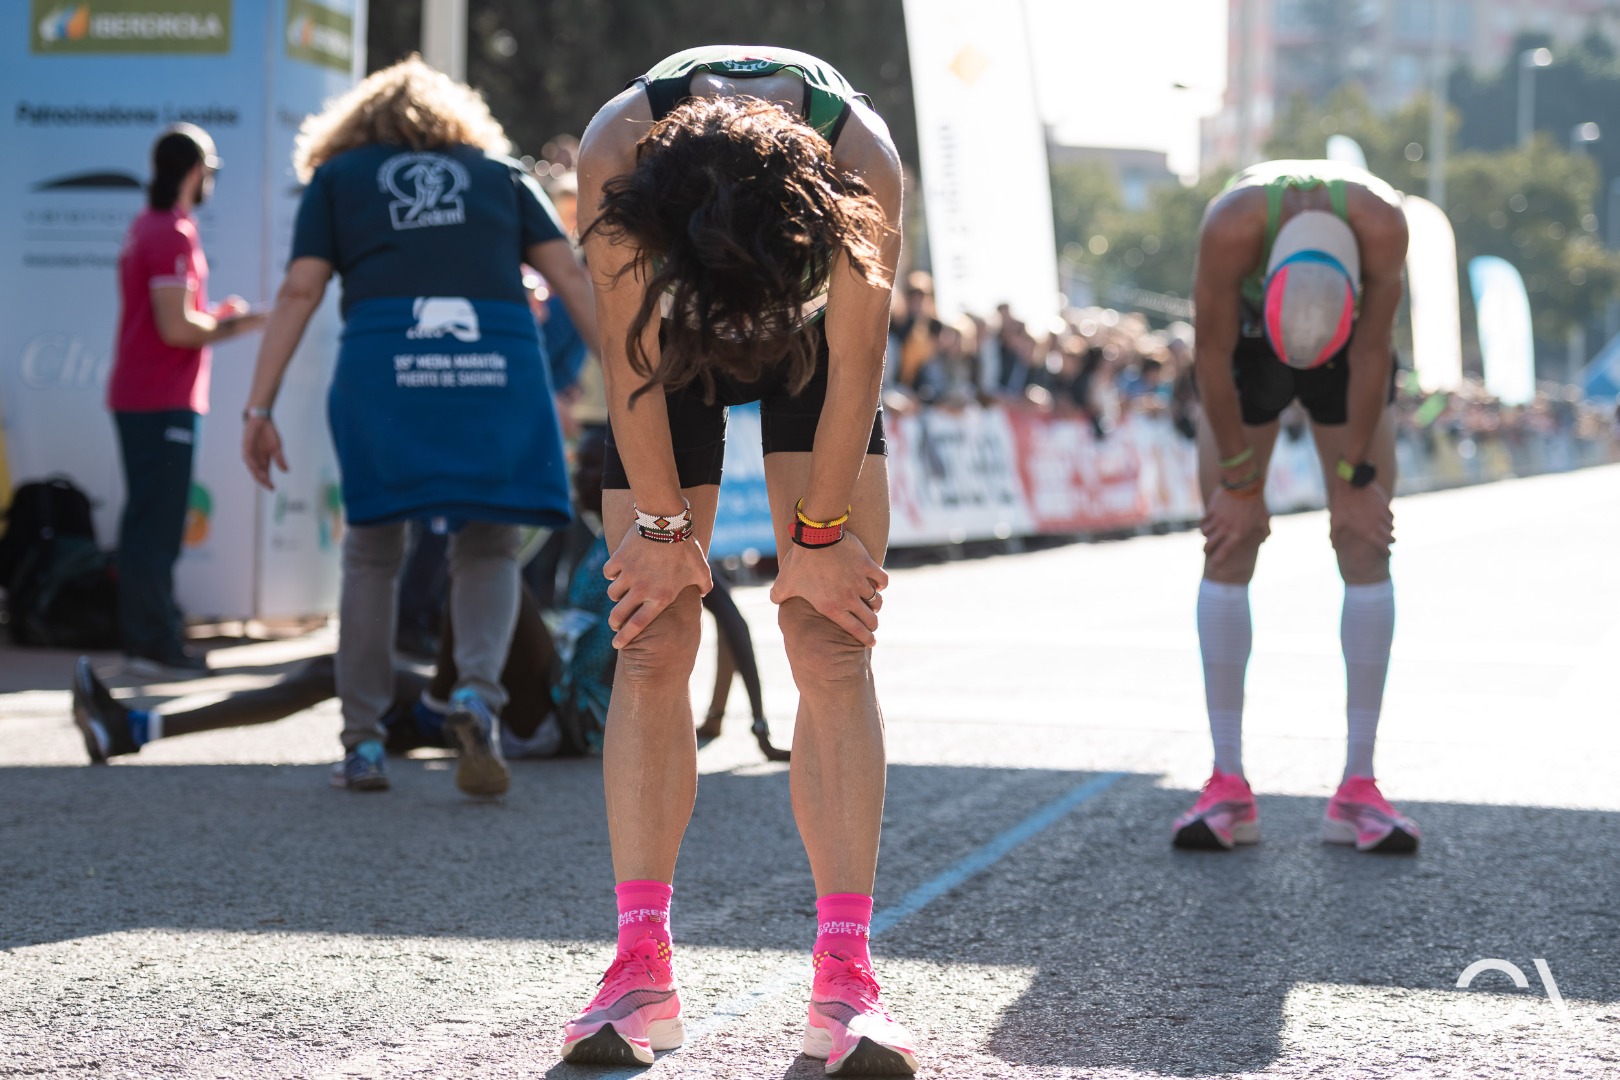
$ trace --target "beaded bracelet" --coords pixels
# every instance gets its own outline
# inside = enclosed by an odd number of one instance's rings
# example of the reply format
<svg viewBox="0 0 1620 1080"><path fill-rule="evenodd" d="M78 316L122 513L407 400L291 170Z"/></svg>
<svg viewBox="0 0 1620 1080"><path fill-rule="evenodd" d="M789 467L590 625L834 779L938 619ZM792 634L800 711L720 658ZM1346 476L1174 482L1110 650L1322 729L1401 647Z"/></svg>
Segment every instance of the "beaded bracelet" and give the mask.
<svg viewBox="0 0 1620 1080"><path fill-rule="evenodd" d="M847 508L844 514L830 521L819 522L809 518L803 513L803 502L802 497L795 506L795 519L790 530L790 538L797 546L809 548L820 548L829 547L841 541L844 535L844 526L850 515L851 508Z"/></svg>
<svg viewBox="0 0 1620 1080"><path fill-rule="evenodd" d="M684 509L680 514L669 517L647 514L635 508L637 530L643 538L659 543L676 543L688 540L693 536L693 529L689 502L683 499Z"/></svg>
<svg viewBox="0 0 1620 1080"><path fill-rule="evenodd" d="M1229 480L1223 477L1219 481L1221 489L1229 494L1239 497L1252 497L1260 492L1263 487L1263 477L1257 466L1236 480Z"/></svg>

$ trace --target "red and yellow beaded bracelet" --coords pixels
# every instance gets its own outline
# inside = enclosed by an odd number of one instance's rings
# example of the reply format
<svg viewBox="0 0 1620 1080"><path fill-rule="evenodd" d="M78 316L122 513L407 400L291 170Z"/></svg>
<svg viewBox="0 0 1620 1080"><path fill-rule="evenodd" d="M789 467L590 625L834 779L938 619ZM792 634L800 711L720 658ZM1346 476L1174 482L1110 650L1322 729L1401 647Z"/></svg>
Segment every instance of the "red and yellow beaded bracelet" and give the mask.
<svg viewBox="0 0 1620 1080"><path fill-rule="evenodd" d="M803 502L802 497L795 506L795 520L790 531L790 539L798 546L809 548L823 548L832 546L842 540L844 535L844 526L850 515L850 508L841 516L830 521L820 522L808 518L803 511Z"/></svg>

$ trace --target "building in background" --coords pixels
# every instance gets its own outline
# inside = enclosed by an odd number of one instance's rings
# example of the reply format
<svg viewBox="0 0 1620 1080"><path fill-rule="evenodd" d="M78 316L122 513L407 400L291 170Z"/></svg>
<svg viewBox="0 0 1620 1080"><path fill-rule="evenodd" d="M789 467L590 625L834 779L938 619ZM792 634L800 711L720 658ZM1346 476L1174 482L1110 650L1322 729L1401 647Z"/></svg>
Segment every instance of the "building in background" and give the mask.
<svg viewBox="0 0 1620 1080"><path fill-rule="evenodd" d="M1375 108L1394 109L1427 89L1434 48L1444 49L1448 68L1462 62L1481 72L1498 68L1508 60L1516 36L1526 32L1546 33L1556 42L1574 41L1594 28L1620 40L1620 3L1615 0L1228 0L1228 72L1223 107L1203 123L1201 160L1204 171L1249 164L1262 159L1276 117L1296 93L1320 100L1342 83L1358 82Z"/></svg>
<svg viewBox="0 0 1620 1080"><path fill-rule="evenodd" d="M1136 212L1144 209L1153 190L1157 187L1179 183L1179 176L1169 168L1167 152L1143 149L1069 146L1056 144L1048 141L1048 160L1053 167L1069 164L1077 164L1100 167L1109 173L1117 186L1125 209Z"/></svg>

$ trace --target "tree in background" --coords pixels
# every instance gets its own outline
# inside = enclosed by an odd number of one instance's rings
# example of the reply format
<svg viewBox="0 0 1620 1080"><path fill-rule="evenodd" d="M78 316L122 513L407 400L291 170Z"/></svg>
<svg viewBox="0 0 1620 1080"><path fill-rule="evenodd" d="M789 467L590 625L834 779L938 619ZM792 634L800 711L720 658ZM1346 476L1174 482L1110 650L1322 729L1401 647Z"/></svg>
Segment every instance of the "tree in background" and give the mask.
<svg viewBox="0 0 1620 1080"><path fill-rule="evenodd" d="M828 60L869 96L890 126L903 160L914 166L918 156L902 0L799 0L792 4L744 0L469 0L468 81L481 90L521 153L538 156L545 143L560 133L579 135L599 107L664 56L685 48L716 43L764 43L804 50ZM377 71L419 48L422 0L372 3L367 39L369 68Z"/></svg>
<svg viewBox="0 0 1620 1080"><path fill-rule="evenodd" d="M1534 128L1547 133L1558 146L1569 146L1572 128L1591 121L1599 124L1601 139L1583 148L1596 162L1603 178L1620 177L1620 63L1614 45L1595 31L1575 44L1558 45L1542 34L1519 34L1507 63L1495 72L1477 74L1461 67L1452 75L1448 92L1450 102L1459 117L1455 143L1461 149L1486 151L1512 148L1517 142L1518 56L1527 49L1546 46L1553 54L1552 66L1535 71ZM1603 218L1607 208L1600 204L1595 211Z"/></svg>
<svg viewBox="0 0 1620 1080"><path fill-rule="evenodd" d="M1471 292L1465 275L1468 261L1479 255L1500 255L1520 270L1529 296L1535 333L1545 355L1558 355L1569 332L1596 319L1615 296L1620 282L1620 257L1600 243L1594 206L1600 180L1595 162L1584 154L1570 151L1542 131L1529 148L1458 149L1449 156L1446 169L1447 212L1457 235L1465 351L1477 354ZM1402 191L1420 195L1426 190L1430 164L1426 146L1429 101L1421 97L1391 115L1380 115L1368 105L1358 86L1343 86L1319 107L1298 96L1278 122L1267 153L1274 158L1320 158L1328 135L1340 132L1356 140L1365 152L1369 169ZM1454 111L1452 127L1460 126Z"/></svg>
<svg viewBox="0 0 1620 1080"><path fill-rule="evenodd" d="M1107 236L1108 230L1114 228L1125 207L1117 180L1107 166L1094 162L1053 162L1050 167L1054 222L1054 237L1060 257L1067 261L1083 262L1093 238Z"/></svg>
<svg viewBox="0 0 1620 1080"><path fill-rule="evenodd" d="M1126 210L1114 176L1103 166L1077 163L1053 166L1054 218L1061 260L1068 272L1088 281L1102 304L1143 306L1160 321L1181 316L1171 305L1154 308L1154 298L1135 296L1138 290L1161 295L1166 300L1189 300L1196 252L1197 235L1205 207L1224 185L1225 177L1210 176L1189 187L1171 183L1153 189L1141 210Z"/></svg>

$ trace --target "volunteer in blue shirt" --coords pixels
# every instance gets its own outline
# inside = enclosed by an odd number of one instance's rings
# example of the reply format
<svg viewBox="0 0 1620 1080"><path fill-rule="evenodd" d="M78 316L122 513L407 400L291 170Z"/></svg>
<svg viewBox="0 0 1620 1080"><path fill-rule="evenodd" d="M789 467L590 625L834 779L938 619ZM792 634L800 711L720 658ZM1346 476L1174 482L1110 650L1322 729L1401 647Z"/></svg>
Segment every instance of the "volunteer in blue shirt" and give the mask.
<svg viewBox="0 0 1620 1080"><path fill-rule="evenodd" d="M271 464L288 469L271 412L283 375L334 271L342 278L343 339L327 403L349 527L344 542L337 685L343 713L344 761L334 770L334 784L354 790L386 789L380 720L391 700L395 584L410 520L443 520L451 526L451 614L459 676L445 728L458 750L457 786L470 795L499 795L510 784L494 721L507 700L499 677L518 609L518 526L563 524L570 515L562 442L537 334L521 281L525 261L544 274L591 345L595 345L591 288L543 192L506 153L510 144L477 93L413 58L374 74L303 125L294 155L298 175L307 185L300 205L288 270L262 344L244 419L244 460L260 485L272 488Z"/></svg>

